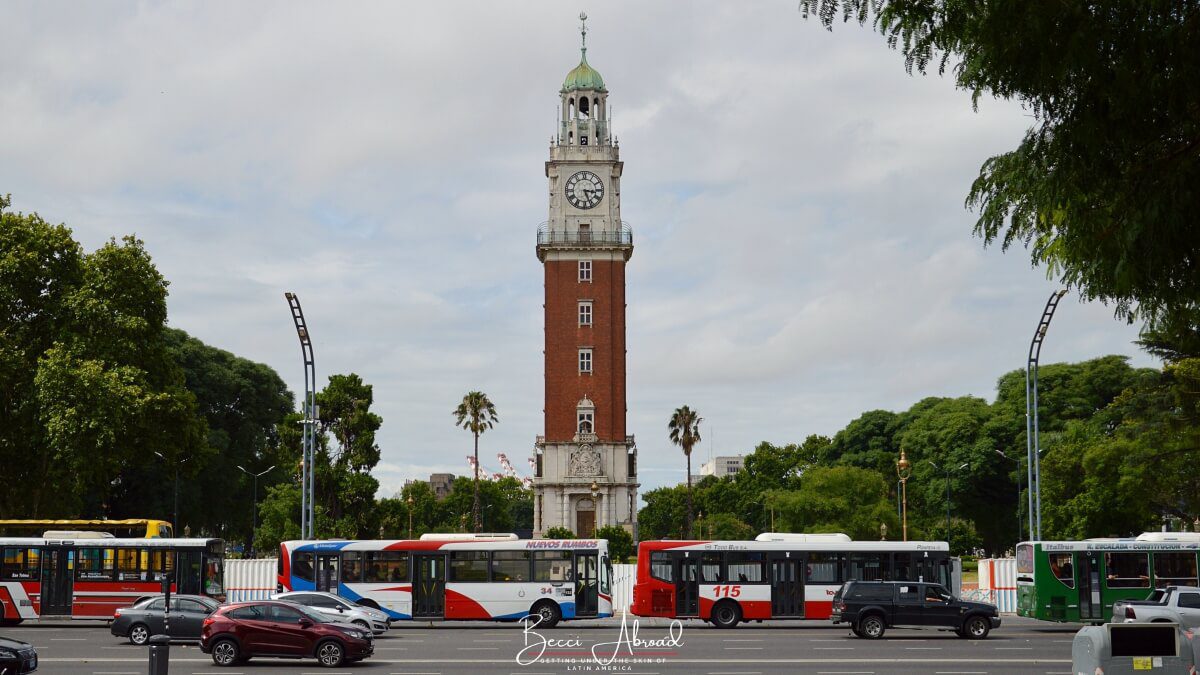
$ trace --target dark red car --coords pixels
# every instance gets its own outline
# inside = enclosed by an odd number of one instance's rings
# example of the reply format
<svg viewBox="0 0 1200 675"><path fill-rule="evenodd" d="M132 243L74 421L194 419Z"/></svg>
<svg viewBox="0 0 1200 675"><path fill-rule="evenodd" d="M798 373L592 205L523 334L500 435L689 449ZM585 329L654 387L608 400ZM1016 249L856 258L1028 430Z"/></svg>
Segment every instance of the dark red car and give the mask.
<svg viewBox="0 0 1200 675"><path fill-rule="evenodd" d="M345 663L361 660L373 654L374 646L372 632L352 624L332 623L303 606L283 601L255 601L223 606L203 621L200 646L202 651L211 655L216 666L229 666L242 663L252 657L315 658L324 667L337 667Z"/></svg>

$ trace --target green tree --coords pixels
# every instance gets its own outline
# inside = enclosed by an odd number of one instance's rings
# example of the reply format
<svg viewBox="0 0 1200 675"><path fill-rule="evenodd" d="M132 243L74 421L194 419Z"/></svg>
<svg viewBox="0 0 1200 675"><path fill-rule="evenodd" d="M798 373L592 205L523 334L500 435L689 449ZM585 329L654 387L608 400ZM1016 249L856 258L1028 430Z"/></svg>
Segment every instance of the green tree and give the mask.
<svg viewBox="0 0 1200 675"><path fill-rule="evenodd" d="M607 540L610 558L615 563L624 563L636 553L632 536L627 530L619 526L611 525L597 528L594 534L594 538Z"/></svg>
<svg viewBox="0 0 1200 675"><path fill-rule="evenodd" d="M753 527L738 519L735 515L728 513L716 513L710 514L706 511L704 516L697 521L697 526L700 530L700 538L708 540L752 540L758 534Z"/></svg>
<svg viewBox="0 0 1200 675"><path fill-rule="evenodd" d="M1017 100L1033 115L1034 123L1016 149L985 160L966 201L980 210L975 230L986 241L1030 246L1032 260L1080 291L1084 298L1114 303L1119 317L1158 319L1196 306L1200 285L1195 217L1200 208L1200 82L1200 41L1195 38L1200 9L1196 2L1105 0L1040 3L873 0L802 0L801 9L830 27L837 17L871 24L903 53L907 70L924 73L934 63L942 73L951 65L957 85L978 99L984 95Z"/></svg>
<svg viewBox="0 0 1200 675"><path fill-rule="evenodd" d="M645 492L642 497L647 504L638 511L639 533L641 540L668 539L685 539L684 528L687 517L687 493L686 486L665 486Z"/></svg>
<svg viewBox="0 0 1200 675"><path fill-rule="evenodd" d="M888 491L888 482L876 471L848 466L822 467L811 467L805 472L799 490L776 490L767 495L768 504L776 510L780 531L817 533L828 532L843 532L855 539L871 540L880 536L880 524L886 524L891 531L897 532L898 522Z"/></svg>
<svg viewBox="0 0 1200 675"><path fill-rule="evenodd" d="M479 480L480 467L479 458L479 436L499 422L495 406L483 392L471 391L466 394L461 402L453 412L457 425L471 432L474 439L474 500L472 510L472 517L475 533L480 532L482 522L480 509Z"/></svg>
<svg viewBox="0 0 1200 675"><path fill-rule="evenodd" d="M84 254L65 226L49 224L36 215L8 212L9 198L0 199L0 376L0 462L12 487L0 499L0 514L26 516L126 516L113 499L148 472L142 469L158 451L173 461L193 456L200 465L208 452L204 442L204 425L178 366L171 360L164 341L167 282L156 269L142 242L130 237L109 241L91 254ZM160 480L142 483L148 495L161 497L171 489ZM138 516L165 515L164 508Z"/></svg>
<svg viewBox="0 0 1200 675"><path fill-rule="evenodd" d="M555 526L548 529L544 532L543 537L545 539L575 539L576 536L574 532L568 528L559 526Z"/></svg>
<svg viewBox="0 0 1200 675"><path fill-rule="evenodd" d="M692 492L691 452L696 443L701 441L699 426L703 419L697 413L685 405L674 411L669 421L668 427L670 441L681 448L686 458L687 468L687 517L685 522L684 533L685 538L690 538L694 516Z"/></svg>

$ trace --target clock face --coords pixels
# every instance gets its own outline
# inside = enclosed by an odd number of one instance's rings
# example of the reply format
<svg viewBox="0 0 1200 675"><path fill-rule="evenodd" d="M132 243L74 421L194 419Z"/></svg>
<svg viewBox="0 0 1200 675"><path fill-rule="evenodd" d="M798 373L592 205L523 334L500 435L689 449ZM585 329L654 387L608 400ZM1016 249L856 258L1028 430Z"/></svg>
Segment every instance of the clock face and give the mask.
<svg viewBox="0 0 1200 675"><path fill-rule="evenodd" d="M575 207L579 209L591 209L600 203L604 195L604 185L599 176L589 171L580 171L569 177L565 185L565 194L568 201Z"/></svg>

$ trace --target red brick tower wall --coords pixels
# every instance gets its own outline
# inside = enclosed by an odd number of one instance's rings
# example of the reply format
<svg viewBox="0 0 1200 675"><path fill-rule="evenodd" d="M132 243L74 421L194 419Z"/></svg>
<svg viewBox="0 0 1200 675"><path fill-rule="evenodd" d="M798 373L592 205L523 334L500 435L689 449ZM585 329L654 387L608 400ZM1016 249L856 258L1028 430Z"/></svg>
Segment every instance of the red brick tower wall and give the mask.
<svg viewBox="0 0 1200 675"><path fill-rule="evenodd" d="M595 432L600 442L624 442L626 437L625 264L623 260L597 260L592 261L592 279L591 283L578 281L578 262L574 260L545 261L545 437L547 442L570 442L576 433L577 403L587 395L595 405ZM578 349L591 346L593 353L593 371L590 375L578 373ZM592 326L579 326L578 301L591 299L593 303Z"/></svg>

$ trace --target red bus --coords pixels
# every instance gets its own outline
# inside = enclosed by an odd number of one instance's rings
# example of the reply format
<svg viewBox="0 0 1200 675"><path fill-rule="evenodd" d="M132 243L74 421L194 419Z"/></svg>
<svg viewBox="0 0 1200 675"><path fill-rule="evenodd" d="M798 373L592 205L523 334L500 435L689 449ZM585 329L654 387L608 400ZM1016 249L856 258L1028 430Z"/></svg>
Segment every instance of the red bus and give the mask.
<svg viewBox="0 0 1200 675"><path fill-rule="evenodd" d="M958 589L947 542L853 541L845 534L797 534L765 533L750 541L648 541L639 543L631 612L641 617L698 618L728 629L742 621L774 619L829 619L833 595L847 580L904 580L940 582L957 595Z"/></svg>
<svg viewBox="0 0 1200 675"><path fill-rule="evenodd" d="M15 625L26 619L45 617L110 620L116 608L129 606L141 598L161 592L164 576L171 579L173 592L208 595L223 600L224 543L221 539L0 538L0 625Z"/></svg>

